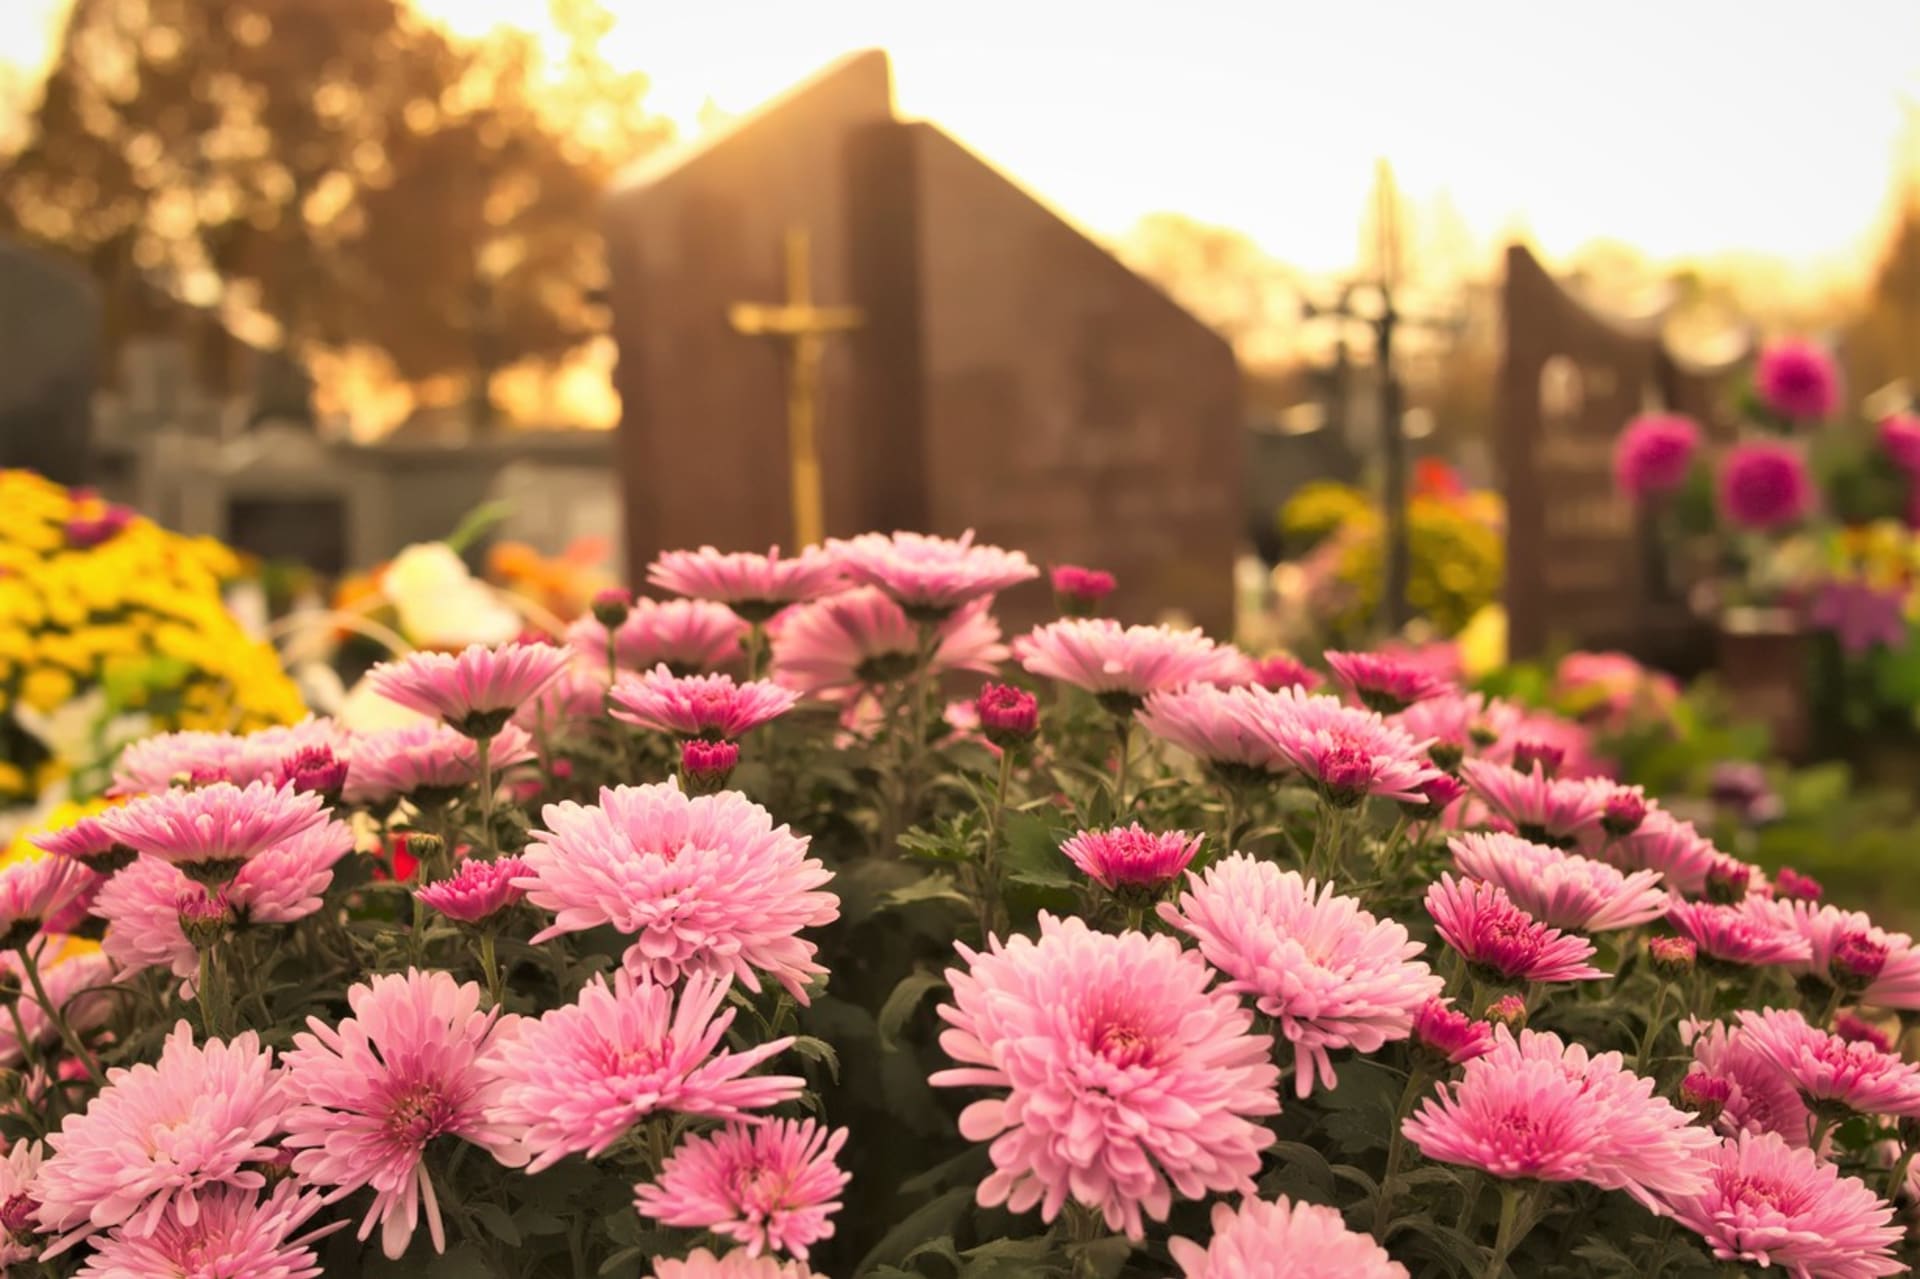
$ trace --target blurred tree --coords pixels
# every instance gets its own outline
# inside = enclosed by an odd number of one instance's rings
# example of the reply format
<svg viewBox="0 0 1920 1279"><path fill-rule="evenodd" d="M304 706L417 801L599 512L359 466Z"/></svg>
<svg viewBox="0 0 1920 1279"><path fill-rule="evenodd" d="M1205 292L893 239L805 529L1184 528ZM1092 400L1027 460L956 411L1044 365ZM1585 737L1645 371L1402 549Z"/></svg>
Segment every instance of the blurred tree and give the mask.
<svg viewBox="0 0 1920 1279"><path fill-rule="evenodd" d="M1864 395L1900 382L1910 398L1920 386L1920 183L1910 183L1876 272L1845 333L1843 344L1845 360L1854 390Z"/></svg>
<svg viewBox="0 0 1920 1279"><path fill-rule="evenodd" d="M595 224L599 193L617 168L667 138L667 127L639 110L644 79L612 70L598 52L609 21L599 0L552 0L554 19L568 46L554 67L527 35L501 31L479 43L456 42L400 0L75 0L53 68L22 145L0 160L0 225L89 262L107 297L110 334L150 328L156 292L212 309L252 341L306 352L375 348L408 383L494 369L521 358L558 356L598 330L592 298L602 279Z"/></svg>
<svg viewBox="0 0 1920 1279"><path fill-rule="evenodd" d="M1164 290L1234 345L1243 365L1251 369L1290 362L1294 356L1300 321L1300 296L1296 271L1270 256L1248 236L1236 230L1204 223L1180 214L1162 212L1144 216L1114 248L1129 267Z"/></svg>

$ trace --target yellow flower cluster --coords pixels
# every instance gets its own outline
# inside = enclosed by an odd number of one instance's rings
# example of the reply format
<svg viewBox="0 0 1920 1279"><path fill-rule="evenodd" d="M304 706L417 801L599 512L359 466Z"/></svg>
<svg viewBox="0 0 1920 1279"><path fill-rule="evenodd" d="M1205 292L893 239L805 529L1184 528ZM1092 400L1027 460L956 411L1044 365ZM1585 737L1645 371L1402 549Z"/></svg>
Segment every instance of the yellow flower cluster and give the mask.
<svg viewBox="0 0 1920 1279"><path fill-rule="evenodd" d="M69 491L28 471L0 470L0 806L26 800L89 761L68 758L48 745L40 726L98 693L99 718L143 714L154 731L186 728L241 731L294 720L304 712L298 692L271 647L248 637L225 607L220 589L241 567L232 551L211 539L182 537L79 490Z"/></svg>

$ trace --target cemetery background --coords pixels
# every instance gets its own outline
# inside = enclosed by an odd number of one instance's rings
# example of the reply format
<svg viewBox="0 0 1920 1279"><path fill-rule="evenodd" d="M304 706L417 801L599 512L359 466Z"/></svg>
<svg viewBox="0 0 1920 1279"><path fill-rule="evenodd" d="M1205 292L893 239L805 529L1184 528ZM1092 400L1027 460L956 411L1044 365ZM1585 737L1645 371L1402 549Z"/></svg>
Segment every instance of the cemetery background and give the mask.
<svg viewBox="0 0 1920 1279"><path fill-rule="evenodd" d="M253 557L283 652L340 662L344 680L304 690L333 707L381 643L319 625L322 601L428 648L453 641L377 571L398 554L448 537L507 593L476 609L484 641L576 621L595 594L677 545L791 545L803 500L787 450L799 398L817 435L824 533L921 526L1117 570L1119 616L1197 620L1212 634L1307 655L1379 641L1482 688L1593 720L1612 763L1761 865L1812 870L1836 897L1911 927L1904 872L1920 825L1907 769L1920 693L1896 661L1866 673L1838 663L1839 639L1800 625L1755 646L1718 633L1612 477L1618 431L1643 409L1683 410L1724 442L1763 334L1817 332L1840 356L1851 403L1873 421L1910 405L1920 329L1920 211L1910 170L1896 167L1880 261L1857 292L1784 301L1765 278L1724 267L1675 271L1611 245L1551 263L1518 245L1487 270L1460 273L1447 220L1403 197L1383 164L1360 217L1353 270L1306 279L1236 232L1167 214L1100 244L931 121L903 115L885 55L856 53L692 146L672 149L640 91L645 79L606 60L611 15L591 2L557 5L569 76L556 96L512 31L468 43L375 0L260 37L249 10L156 0L135 24L122 6L80 0L43 101L0 183L0 331L13 358L0 379L0 462L91 485L172 529L222 538ZM298 109L262 115L211 174L186 162L208 124L179 108L218 92L231 75ZM81 55L104 41L140 66L140 95L127 99ZM1003 603L1009 633L1052 615L1037 592ZM1696 684L1586 657L1617 649ZM1391 511L1405 492L1411 533L1397 568ZM183 216L155 217L187 187L214 192ZM364 91L347 100L313 69L331 62ZM450 567L426 591L433 601L468 589ZM1914 571L1905 535L1887 534L1901 581Z"/></svg>

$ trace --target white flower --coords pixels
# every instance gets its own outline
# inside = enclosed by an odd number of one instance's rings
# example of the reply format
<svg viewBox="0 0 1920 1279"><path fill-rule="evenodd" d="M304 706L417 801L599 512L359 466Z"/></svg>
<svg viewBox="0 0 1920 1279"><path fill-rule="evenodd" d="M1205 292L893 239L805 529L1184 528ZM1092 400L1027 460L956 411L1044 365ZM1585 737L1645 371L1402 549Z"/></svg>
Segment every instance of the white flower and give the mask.
<svg viewBox="0 0 1920 1279"><path fill-rule="evenodd" d="M503 602L493 589L472 577L461 557L443 542L410 545L397 555L381 577L382 591L397 611L402 632L422 647L458 648L475 643L493 645L513 640L521 630L520 616Z"/></svg>

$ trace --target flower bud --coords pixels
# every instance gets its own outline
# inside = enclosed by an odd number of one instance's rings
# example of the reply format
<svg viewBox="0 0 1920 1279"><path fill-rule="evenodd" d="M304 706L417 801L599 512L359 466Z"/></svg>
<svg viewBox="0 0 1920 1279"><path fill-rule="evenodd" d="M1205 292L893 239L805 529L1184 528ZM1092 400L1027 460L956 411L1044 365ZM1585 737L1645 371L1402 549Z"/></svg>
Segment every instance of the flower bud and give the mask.
<svg viewBox="0 0 1920 1279"><path fill-rule="evenodd" d="M1643 824L1647 811L1647 804L1637 788L1620 787L1614 790L1607 799L1602 814L1602 828L1608 835L1618 838L1633 834Z"/></svg>
<svg viewBox="0 0 1920 1279"><path fill-rule="evenodd" d="M1696 967L1698 949L1696 943L1689 939L1681 937L1656 937L1647 944L1652 966L1655 972L1670 978L1680 977L1692 972Z"/></svg>
<svg viewBox="0 0 1920 1279"><path fill-rule="evenodd" d="M1525 1002L1518 996L1510 994L1493 1001L1486 1010L1487 1020L1492 1024L1505 1026L1516 1033L1525 1027L1528 1015Z"/></svg>
<svg viewBox="0 0 1920 1279"><path fill-rule="evenodd" d="M1776 898L1807 901L1817 901L1823 896L1823 887L1817 879L1800 873L1790 867L1782 866L1773 880Z"/></svg>
<svg viewBox="0 0 1920 1279"><path fill-rule="evenodd" d="M1710 1075L1703 1071L1695 1070L1682 1079L1679 1092L1679 1100L1682 1108L1699 1114L1703 1125L1711 1126L1723 1111L1731 1095L1731 1086L1727 1080Z"/></svg>
<svg viewBox="0 0 1920 1279"><path fill-rule="evenodd" d="M1512 767L1520 773L1532 773L1537 769L1546 777L1551 778L1555 776L1564 761L1565 751L1561 748L1542 742L1523 739L1515 744L1512 759Z"/></svg>
<svg viewBox="0 0 1920 1279"><path fill-rule="evenodd" d="M710 794L724 789L739 759L739 747L734 742L691 739L682 744L681 771L689 795Z"/></svg>
<svg viewBox="0 0 1920 1279"><path fill-rule="evenodd" d="M1710 902L1726 905L1737 904L1747 896L1752 872L1750 867L1731 858L1722 858L1707 874L1705 895Z"/></svg>
<svg viewBox="0 0 1920 1279"><path fill-rule="evenodd" d="M1424 797L1423 803L1415 804L1402 801L1402 808L1409 820L1424 821L1439 817L1453 803L1466 793L1466 788L1459 780L1448 774L1443 773L1430 778L1415 787Z"/></svg>
<svg viewBox="0 0 1920 1279"><path fill-rule="evenodd" d="M1829 960L1829 974L1837 987L1848 993L1857 994L1865 990L1877 978L1887 962L1889 950L1885 944L1875 942L1866 932L1854 931L1843 935L1834 947Z"/></svg>
<svg viewBox="0 0 1920 1279"><path fill-rule="evenodd" d="M1038 702L1032 693L1009 685L989 683L981 691L975 705L982 733L995 745L1005 750L1023 745L1035 736L1038 726Z"/></svg>
<svg viewBox="0 0 1920 1279"><path fill-rule="evenodd" d="M1843 1010L1836 1015L1832 1028L1833 1033L1845 1041L1867 1043L1883 1052L1889 1053L1893 1052L1894 1040L1884 1030L1849 1011Z"/></svg>
<svg viewBox="0 0 1920 1279"><path fill-rule="evenodd" d="M616 629L626 621L632 609L633 599L631 592L623 588L607 588L596 593L591 601L590 608L595 620L609 630Z"/></svg>
<svg viewBox="0 0 1920 1279"><path fill-rule="evenodd" d="M1440 1064L1461 1065L1490 1051L1494 1042L1489 1023L1472 1019L1439 999L1431 998L1416 1012L1411 1034L1416 1045Z"/></svg>
<svg viewBox="0 0 1920 1279"><path fill-rule="evenodd" d="M1052 569L1051 580L1056 606L1063 615L1075 617L1091 616L1105 598L1113 592L1117 584L1115 577L1110 573L1074 565L1060 565Z"/></svg>
<svg viewBox="0 0 1920 1279"><path fill-rule="evenodd" d="M204 951L225 936L234 922L234 912L224 893L210 894L203 892L197 895L183 895L177 906L177 917L180 927L196 950Z"/></svg>

